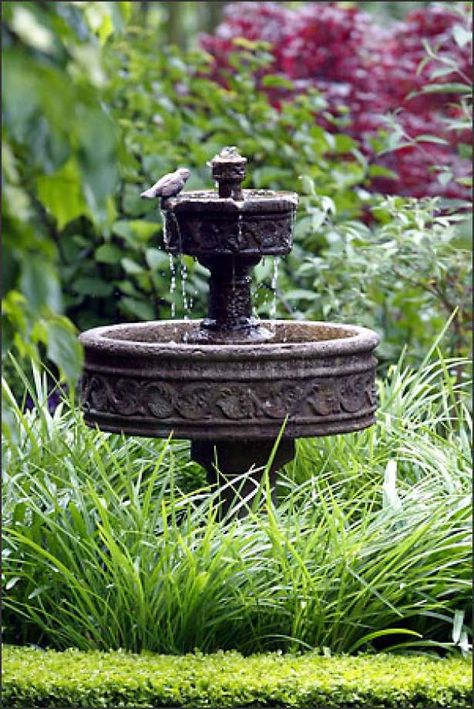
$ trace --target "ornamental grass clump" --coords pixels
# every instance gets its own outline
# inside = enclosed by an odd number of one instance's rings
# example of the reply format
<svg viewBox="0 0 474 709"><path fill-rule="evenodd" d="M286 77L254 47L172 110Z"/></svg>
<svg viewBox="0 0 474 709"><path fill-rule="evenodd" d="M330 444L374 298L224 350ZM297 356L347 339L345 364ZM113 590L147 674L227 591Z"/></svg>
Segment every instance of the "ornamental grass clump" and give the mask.
<svg viewBox="0 0 474 709"><path fill-rule="evenodd" d="M277 490L277 504L264 484L254 498L238 502L249 506L248 516L240 520L233 509L222 521L218 519L216 494L210 491L184 443L120 437L87 428L71 397L50 414L44 383L36 373L36 391L29 389L36 407L25 412L4 386L6 419L10 422L5 448L4 519L5 641L86 650L122 649L177 654L197 650L236 649L245 654L271 650L297 651L324 648L333 653L392 648L468 653L471 580L469 413L464 401L464 378L459 384L451 371L466 367L465 360L445 360L439 354L428 359L418 371L395 365L379 388L380 408L377 426L358 434L299 442L296 461L285 469Z"/></svg>

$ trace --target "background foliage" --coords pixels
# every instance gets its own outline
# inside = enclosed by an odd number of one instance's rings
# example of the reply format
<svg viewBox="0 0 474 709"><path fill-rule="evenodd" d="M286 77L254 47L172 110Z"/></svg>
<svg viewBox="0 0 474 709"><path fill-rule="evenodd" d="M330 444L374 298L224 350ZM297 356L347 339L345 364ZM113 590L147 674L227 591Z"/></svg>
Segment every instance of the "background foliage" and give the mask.
<svg viewBox="0 0 474 709"><path fill-rule="evenodd" d="M352 70L342 54L334 65L340 73L324 85L319 67L304 63L317 76L298 88L290 50L299 35L316 42L314 18L333 22L333 41L343 32L380 44L387 32L347 3L280 3L278 12L291 18L292 37L282 67L274 65L281 45L262 42L276 11L271 3L253 3L243 15L252 17L256 30L249 39L247 25L235 24L239 12L232 4L218 3L203 29L212 29L225 4L234 38L224 58L231 71L217 77L213 58L195 47L185 51L166 43L167 36L181 42L180 27L194 27L198 3L4 2L4 77L3 178L4 248L3 352L14 351L21 357L47 358L65 379L74 382L80 370L81 357L75 330L109 322L169 317L173 301L180 315L185 300L193 304L193 318L204 315L207 273L188 257L176 264L179 289L170 294L169 259L160 249L162 219L155 206L141 201L138 193L162 174L184 164L193 169L189 188L211 187L206 162L225 144L236 144L250 159L247 186L296 190L303 194L297 222L294 253L281 266L276 311L278 316L346 320L370 325L382 334L381 358L393 362L405 343L416 360L449 312L459 307L452 324L451 353L465 353L469 295L466 229L457 215L466 203L385 201L372 191L377 181L391 178L382 161L367 153L356 127L364 117L355 111L360 83L357 61ZM461 2L440 7L418 2L417 14L405 19L405 42L416 42L406 56L397 45L408 82L404 89L423 92L411 102L422 107L423 130L442 130L463 137L470 109L461 80L453 89L452 72L462 71L468 50ZM399 162L400 153L445 148L440 135L410 136L408 147L402 130L406 110L378 135L378 152L389 149ZM257 267L255 300L259 314L273 313L271 286L273 267L269 260ZM436 153L442 161L435 181L441 188L462 187L441 153ZM354 87L334 112L334 86ZM204 44L218 57L220 30ZM430 39L431 60L423 50L422 38ZM447 100L458 111L438 113ZM324 51L341 51L339 40ZM421 73L415 74L418 60L425 64Z"/></svg>
<svg viewBox="0 0 474 709"><path fill-rule="evenodd" d="M281 3L261 2L231 3L226 9L225 18L214 34L202 37L202 45L215 58L214 70L216 78L225 84L227 80L228 58L235 48L235 42L266 40L273 59L269 69L281 77L283 84L269 85L269 99L277 106L284 99L312 88L320 92L326 100L326 109L315 116L317 122L332 131L347 134L355 140L358 148L373 168L369 185L372 190L419 197L441 195L453 198L469 198L470 142L470 127L468 119L454 130L451 118L461 119L464 113L456 102L457 94L471 96L471 15L467 6L461 3L439 4L433 3L411 12L401 21L383 22L360 10L354 3L304 3L294 11ZM391 121L396 121L397 131L386 131Z"/></svg>

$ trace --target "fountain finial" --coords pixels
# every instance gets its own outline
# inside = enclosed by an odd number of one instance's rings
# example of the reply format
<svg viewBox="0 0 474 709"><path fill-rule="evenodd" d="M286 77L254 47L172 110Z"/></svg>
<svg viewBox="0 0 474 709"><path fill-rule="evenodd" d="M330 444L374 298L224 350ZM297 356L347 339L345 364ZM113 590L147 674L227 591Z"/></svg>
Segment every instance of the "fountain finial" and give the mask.
<svg viewBox="0 0 474 709"><path fill-rule="evenodd" d="M241 184L245 177L245 166L248 160L241 155L235 146L225 146L208 164L212 170L213 179L218 183L218 189L219 197L226 198L230 197L236 201L243 201L243 196Z"/></svg>

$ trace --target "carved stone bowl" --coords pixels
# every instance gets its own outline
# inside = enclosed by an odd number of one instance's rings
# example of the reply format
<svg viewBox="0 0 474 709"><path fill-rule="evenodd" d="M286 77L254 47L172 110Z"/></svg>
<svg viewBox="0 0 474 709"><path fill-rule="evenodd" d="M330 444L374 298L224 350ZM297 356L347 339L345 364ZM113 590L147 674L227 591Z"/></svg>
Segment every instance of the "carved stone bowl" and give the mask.
<svg viewBox="0 0 474 709"><path fill-rule="evenodd" d="M213 191L188 191L166 201L164 245L165 250L174 254L184 253L197 257L238 256L243 259L250 257L260 257L264 255L285 255L291 250L294 217L298 201L297 193L266 190L243 190L242 200L238 201L231 198L223 198Z"/></svg>
<svg viewBox="0 0 474 709"><path fill-rule="evenodd" d="M376 407L375 378L376 361L372 353L379 339L373 331L356 326L320 322L266 321L264 325L275 333L271 342L254 345L221 345L191 344L186 341L190 332L199 327L199 321L162 321L98 327L79 336L85 348L85 364L81 387L82 406L86 422L107 431L154 437L166 437L172 432L175 437L208 442L233 441L242 448L244 441L275 441L287 416L284 438L289 442L298 437L321 436L361 430L373 424Z"/></svg>

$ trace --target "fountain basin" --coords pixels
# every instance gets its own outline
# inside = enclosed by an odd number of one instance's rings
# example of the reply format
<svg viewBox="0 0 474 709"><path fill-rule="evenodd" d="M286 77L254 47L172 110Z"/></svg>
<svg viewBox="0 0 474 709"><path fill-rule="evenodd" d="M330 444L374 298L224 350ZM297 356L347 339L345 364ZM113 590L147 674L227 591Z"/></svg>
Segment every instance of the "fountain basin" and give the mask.
<svg viewBox="0 0 474 709"><path fill-rule="evenodd" d="M214 191L189 191L167 200L165 212L165 230L164 247L169 253L176 254L184 253L200 258L208 256L215 258L221 256L256 257L260 258L264 255L284 255L291 251L293 226L298 199L297 193L266 190L242 190L242 200L221 197Z"/></svg>
<svg viewBox="0 0 474 709"><path fill-rule="evenodd" d="M375 380L376 360L372 353L380 338L373 331L357 326L321 322L279 321L263 321L262 325L273 332L272 340L255 346L247 344L195 344L188 341L201 324L197 321L182 320L124 324L96 328L83 333L80 338L85 350L85 363L81 386L81 402L87 424L99 426L102 430L141 436L185 438L196 442L243 441L268 442L276 439L287 416L284 439L329 435L360 430L374 424L376 405Z"/></svg>

